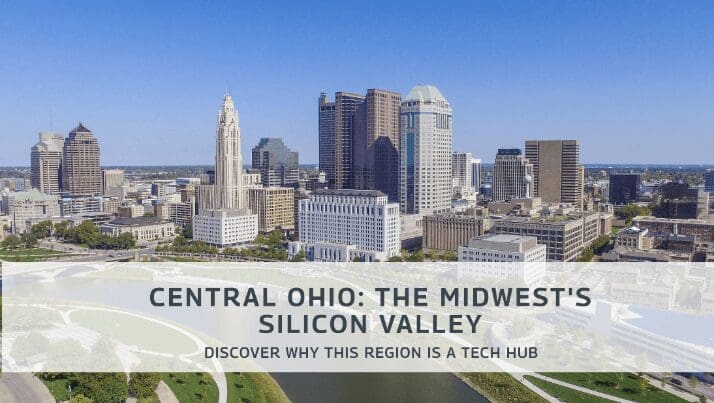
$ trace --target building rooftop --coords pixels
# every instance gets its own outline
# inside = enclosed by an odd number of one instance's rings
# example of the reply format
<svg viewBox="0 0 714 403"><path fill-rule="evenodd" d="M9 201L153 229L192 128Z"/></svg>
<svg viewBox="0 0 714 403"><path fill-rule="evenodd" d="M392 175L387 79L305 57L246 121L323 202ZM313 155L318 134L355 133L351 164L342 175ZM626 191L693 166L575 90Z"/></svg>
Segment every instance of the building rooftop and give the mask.
<svg viewBox="0 0 714 403"><path fill-rule="evenodd" d="M442 94L438 89L438 88L432 85L417 85L411 89L411 90L403 100L404 101L435 101L437 100L446 101L445 97Z"/></svg>
<svg viewBox="0 0 714 403"><path fill-rule="evenodd" d="M168 221L155 217L134 217L130 218L126 217L121 217L113 220L107 223L111 225L128 226L132 226L147 225L163 223Z"/></svg>
<svg viewBox="0 0 714 403"><path fill-rule="evenodd" d="M76 127L71 131L70 130L70 134L83 133L92 133L91 131L84 126L82 122L79 122L78 126Z"/></svg>
<svg viewBox="0 0 714 403"><path fill-rule="evenodd" d="M386 197L387 195L381 191L375 190L365 190L343 189L317 189L312 192L313 195L324 195L347 196L353 196L376 197Z"/></svg>

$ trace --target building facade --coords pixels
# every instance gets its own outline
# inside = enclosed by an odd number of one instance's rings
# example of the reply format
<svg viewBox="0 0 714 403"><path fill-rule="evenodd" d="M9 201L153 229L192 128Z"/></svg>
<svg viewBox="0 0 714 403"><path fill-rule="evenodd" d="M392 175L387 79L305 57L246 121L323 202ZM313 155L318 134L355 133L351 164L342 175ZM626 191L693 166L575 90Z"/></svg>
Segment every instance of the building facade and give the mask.
<svg viewBox="0 0 714 403"><path fill-rule="evenodd" d="M151 217L140 217L136 218L119 218L100 225L100 233L111 236L118 236L124 233L131 233L138 245L144 245L152 242L169 241L173 240L175 233L175 225L167 221Z"/></svg>
<svg viewBox="0 0 714 403"><path fill-rule="evenodd" d="M493 233L527 236L535 236L539 243L547 246L547 261L556 261L567 262L576 260L584 248L589 247L600 234L599 213L592 213L580 216L566 217L552 217L539 219L515 217L508 217L494 222Z"/></svg>
<svg viewBox="0 0 714 403"><path fill-rule="evenodd" d="M250 242L254 240L258 234L258 216L247 211L232 209L219 209L215 210L204 210L201 214L193 216L193 238L218 247L227 247L234 246Z"/></svg>
<svg viewBox="0 0 714 403"><path fill-rule="evenodd" d="M72 195L100 195L102 192L102 180L100 166L100 149L97 140L90 130L88 129L80 122L78 126L71 131L65 141L63 146L62 175L62 192Z"/></svg>
<svg viewBox="0 0 714 403"><path fill-rule="evenodd" d="M471 172L472 170L471 178L472 180L471 185L473 188L475 193L479 194L481 187L481 173L482 163L481 159L476 158L472 158L471 163Z"/></svg>
<svg viewBox="0 0 714 403"><path fill-rule="evenodd" d="M262 185L265 186L294 186L299 181L299 157L298 153L290 150L280 138L261 138L259 144L252 149L252 168L260 172Z"/></svg>
<svg viewBox="0 0 714 403"><path fill-rule="evenodd" d="M472 239L468 242L468 246L460 246L458 250L458 261L463 262L519 262L523 263L546 262L546 245L536 243L539 240L535 237L514 235L502 235L493 235Z"/></svg>
<svg viewBox="0 0 714 403"><path fill-rule="evenodd" d="M710 194L710 195L714 196L714 170L707 170L704 175L704 190Z"/></svg>
<svg viewBox="0 0 714 403"><path fill-rule="evenodd" d="M452 110L449 103L436 87L428 85L418 85L413 88L402 102L400 115L401 147L400 151L401 163L400 197L401 211L406 214L429 214L445 212L450 209L452 188L451 170L452 138Z"/></svg>
<svg viewBox="0 0 714 403"><path fill-rule="evenodd" d="M42 193L37 189L32 189L28 191L5 193L2 199L3 214L7 215L11 224L11 229L13 233L23 233L25 230L25 222L30 219L39 218L48 218L60 215L59 199L57 195L51 195Z"/></svg>
<svg viewBox="0 0 714 403"><path fill-rule="evenodd" d="M240 145L240 134L238 114L230 94L226 94L223 99L222 105L218 113L216 135L216 156L215 177L213 185L200 185L199 190L199 214L193 217L193 236L195 240L199 240L220 247L236 245L254 240L258 232L258 217L247 208L247 189L246 182L250 183L251 178L243 174L242 160ZM259 181L260 174L256 175Z"/></svg>
<svg viewBox="0 0 714 403"><path fill-rule="evenodd" d="M532 140L525 143L525 157L533 166L533 177L534 191L533 196L540 197L543 202L550 203L570 203L576 206L580 206L583 198L583 169L580 163L580 146L578 140Z"/></svg>
<svg viewBox="0 0 714 403"><path fill-rule="evenodd" d="M695 237L698 242L710 242L714 241L714 222L698 219L681 219L659 218L648 216L640 216L633 219L633 225L643 229L647 229L652 233L659 233L683 235L690 235Z"/></svg>
<svg viewBox="0 0 714 403"><path fill-rule="evenodd" d="M328 186L334 188L335 184L335 168L336 160L335 137L335 102L329 102L324 92L320 94L318 102L318 120L319 142L319 170L325 173Z"/></svg>
<svg viewBox="0 0 714 403"><path fill-rule="evenodd" d="M424 250L435 251L457 251L459 247L467 244L471 238L484 235L489 229L489 224L488 217L484 215L468 214L454 214L449 213L428 216L424 216L422 220L423 234L422 245Z"/></svg>
<svg viewBox="0 0 714 403"><path fill-rule="evenodd" d="M473 167L472 163L473 159L471 153L466 153L454 152L452 155L452 177L453 195L462 197L474 194L475 190L473 186Z"/></svg>
<svg viewBox="0 0 714 403"><path fill-rule="evenodd" d="M640 183L640 174L634 173L630 173L628 174L610 174L609 179L609 203L616 205L626 205L637 201L639 197Z"/></svg>
<svg viewBox="0 0 714 403"><path fill-rule="evenodd" d="M253 214L257 214L258 218L258 228L260 232L270 232L276 230L282 230L286 231L294 229L294 197L295 189L286 187L266 187L264 188L254 188L249 190L249 206Z"/></svg>
<svg viewBox="0 0 714 403"><path fill-rule="evenodd" d="M386 194L391 202L399 202L399 177L400 117L401 97L399 93L378 89L369 89L364 100L355 113L352 152L353 156L352 167L352 185L355 189L378 190Z"/></svg>
<svg viewBox="0 0 714 403"><path fill-rule="evenodd" d="M124 182L124 170L118 169L103 169L102 172L102 184L103 194L109 194L109 189L120 187Z"/></svg>
<svg viewBox="0 0 714 403"><path fill-rule="evenodd" d="M309 199L301 200L299 204L299 244L293 244L291 250L293 254L300 250L309 250L311 244L334 244L355 246L352 258L358 257L364 260L379 260L383 261L400 253L400 220L398 203L388 203L388 198L383 192L368 190L336 190L318 189L311 193ZM319 259L328 259L329 255L313 256L307 256ZM346 258L343 253L339 259Z"/></svg>
<svg viewBox="0 0 714 403"><path fill-rule="evenodd" d="M61 190L61 183L62 173L61 171L63 150L65 138L61 135L49 132L39 132L39 142L31 148L31 186L46 194L58 194Z"/></svg>
<svg viewBox="0 0 714 403"><path fill-rule="evenodd" d="M492 198L495 201L503 201L513 199L528 198L533 197L533 165L525 158L524 158L520 149L499 149L496 156L493 169Z"/></svg>

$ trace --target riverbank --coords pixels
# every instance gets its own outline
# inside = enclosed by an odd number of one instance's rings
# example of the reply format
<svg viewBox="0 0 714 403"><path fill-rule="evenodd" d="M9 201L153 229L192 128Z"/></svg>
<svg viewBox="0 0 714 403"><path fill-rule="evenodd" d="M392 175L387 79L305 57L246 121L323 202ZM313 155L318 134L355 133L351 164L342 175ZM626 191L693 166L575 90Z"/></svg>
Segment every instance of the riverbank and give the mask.
<svg viewBox="0 0 714 403"><path fill-rule="evenodd" d="M490 373L454 373L457 377L475 391L483 396L490 401L495 403L502 402L525 401L539 403L548 403L541 396L529 389L512 376L506 373L488 372Z"/></svg>

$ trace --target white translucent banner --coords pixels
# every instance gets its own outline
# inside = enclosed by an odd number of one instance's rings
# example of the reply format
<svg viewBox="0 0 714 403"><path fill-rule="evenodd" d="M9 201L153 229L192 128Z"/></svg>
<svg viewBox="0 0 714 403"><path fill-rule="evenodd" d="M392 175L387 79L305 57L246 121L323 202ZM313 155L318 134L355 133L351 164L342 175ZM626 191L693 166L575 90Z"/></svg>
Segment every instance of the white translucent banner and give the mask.
<svg viewBox="0 0 714 403"><path fill-rule="evenodd" d="M563 264L402 263L7 263L3 265L2 371L90 372L245 371L292 372L469 372L590 371L711 372L714 368L714 267L703 264L603 263Z"/></svg>

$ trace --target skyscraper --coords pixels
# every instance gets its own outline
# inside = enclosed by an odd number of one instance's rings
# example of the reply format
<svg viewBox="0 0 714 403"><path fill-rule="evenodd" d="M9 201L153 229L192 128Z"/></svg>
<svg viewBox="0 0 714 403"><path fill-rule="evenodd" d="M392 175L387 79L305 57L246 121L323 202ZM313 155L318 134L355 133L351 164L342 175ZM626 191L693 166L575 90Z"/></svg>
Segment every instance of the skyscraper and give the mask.
<svg viewBox="0 0 714 403"><path fill-rule="evenodd" d="M222 104L217 117L214 185L201 185L199 195L200 209L240 209L245 203L242 190L242 178L243 172L240 139L239 118L230 94L225 94Z"/></svg>
<svg viewBox="0 0 714 403"><path fill-rule="evenodd" d="M495 161L493 172L492 197L494 201L503 201L516 198L528 198L533 196L533 166L528 159L524 158L521 149L499 149Z"/></svg>
<svg viewBox="0 0 714 403"><path fill-rule="evenodd" d="M413 88L402 102L400 117L400 129L401 133L400 150L401 162L400 199L402 212L410 214L430 214L450 210L451 198L452 110L447 100L436 87L429 85L418 85Z"/></svg>
<svg viewBox="0 0 714 403"><path fill-rule="evenodd" d="M337 92L335 96L335 175L335 188L340 189L346 188L347 189L353 188L352 176L354 127L355 123L355 115L358 109L364 102L365 96L343 92Z"/></svg>
<svg viewBox="0 0 714 403"><path fill-rule="evenodd" d="M452 155L452 182L455 194L459 193L462 197L474 193L472 175L473 175L472 166L472 157L471 153L454 152Z"/></svg>
<svg viewBox="0 0 714 403"><path fill-rule="evenodd" d="M471 162L472 180L471 186L474 188L475 193L480 193L481 183L481 159L476 158L472 158Z"/></svg>
<svg viewBox="0 0 714 403"><path fill-rule="evenodd" d="M583 199L582 167L580 163L580 148L578 140L535 140L525 142L525 156L533 166L533 174L534 192L533 196L541 198L543 202L562 203L570 203L579 206Z"/></svg>
<svg viewBox="0 0 714 403"><path fill-rule="evenodd" d="M222 247L235 245L253 240L258 232L258 217L250 212L248 208L247 195L243 191L243 171L240 144L240 134L238 114L231 96L227 93L224 97L217 119L216 144L215 183L211 185L201 185L199 189L199 214L193 217L193 225L194 239Z"/></svg>
<svg viewBox="0 0 714 403"><path fill-rule="evenodd" d="M400 142L399 119L401 100L401 95L397 93L378 89L369 89L364 100L355 113L352 153L353 157L352 166L352 186L356 189L379 190L386 194L390 201L398 201L399 193L399 146Z"/></svg>
<svg viewBox="0 0 714 403"><path fill-rule="evenodd" d="M261 138L259 144L252 149L252 168L260 171L261 177L261 181L264 186L292 186L298 182L299 178L299 158L298 153L290 150L280 138Z"/></svg>
<svg viewBox="0 0 714 403"><path fill-rule="evenodd" d="M102 183L100 165L100 149L97 141L92 132L88 129L80 122L78 126L71 131L65 141L63 146L62 175L62 192L72 195L98 195L102 193Z"/></svg>
<svg viewBox="0 0 714 403"><path fill-rule="evenodd" d="M328 102L327 96L324 92L320 94L318 104L319 118L318 122L319 130L319 170L325 172L327 181L330 187L334 187L335 183L335 166L336 162L335 157L335 102Z"/></svg>
<svg viewBox="0 0 714 403"><path fill-rule="evenodd" d="M46 194L58 194L61 190L61 172L62 156L65 138L61 135L49 132L39 132L39 142L31 148L31 179L32 187L37 189Z"/></svg>

